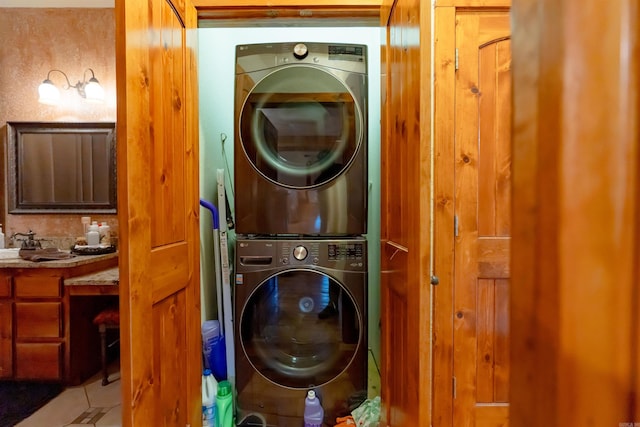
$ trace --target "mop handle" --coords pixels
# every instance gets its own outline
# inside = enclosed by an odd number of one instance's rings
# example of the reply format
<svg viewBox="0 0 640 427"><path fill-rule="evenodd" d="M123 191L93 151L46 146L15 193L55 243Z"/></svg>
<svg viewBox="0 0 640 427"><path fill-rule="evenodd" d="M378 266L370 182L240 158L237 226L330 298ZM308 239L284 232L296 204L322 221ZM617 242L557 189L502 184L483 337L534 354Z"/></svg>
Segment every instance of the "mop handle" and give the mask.
<svg viewBox="0 0 640 427"><path fill-rule="evenodd" d="M215 230L219 229L219 217L217 208L210 202L202 199L200 199L200 205L206 208L211 211L213 219L213 229Z"/></svg>

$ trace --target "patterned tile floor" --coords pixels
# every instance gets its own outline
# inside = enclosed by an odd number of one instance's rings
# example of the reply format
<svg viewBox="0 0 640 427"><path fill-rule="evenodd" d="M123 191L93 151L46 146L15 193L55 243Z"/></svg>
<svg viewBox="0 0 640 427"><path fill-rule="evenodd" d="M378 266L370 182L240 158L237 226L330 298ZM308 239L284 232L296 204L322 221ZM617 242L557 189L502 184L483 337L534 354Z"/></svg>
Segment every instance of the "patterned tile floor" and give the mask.
<svg viewBox="0 0 640 427"><path fill-rule="evenodd" d="M102 427L121 427L121 412L120 377L118 360L110 365L110 383L106 386L101 386L101 374L96 374L81 386L67 388L59 395L30 417L19 423L16 427L85 427L89 426ZM380 394L380 377L378 365L369 351L369 397L372 398Z"/></svg>
<svg viewBox="0 0 640 427"><path fill-rule="evenodd" d="M105 386L101 385L102 378L100 374L96 374L80 386L66 388L63 392L31 416L16 425L18 427L86 427L90 426L103 427L121 427L121 388L119 365L117 361L110 365L110 383Z"/></svg>

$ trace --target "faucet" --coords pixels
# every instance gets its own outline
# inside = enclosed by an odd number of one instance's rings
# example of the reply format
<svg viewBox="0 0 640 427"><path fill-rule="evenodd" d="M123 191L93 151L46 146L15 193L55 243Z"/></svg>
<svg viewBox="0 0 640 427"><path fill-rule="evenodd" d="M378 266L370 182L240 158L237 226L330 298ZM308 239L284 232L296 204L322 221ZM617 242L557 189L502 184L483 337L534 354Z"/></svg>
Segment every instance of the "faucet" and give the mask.
<svg viewBox="0 0 640 427"><path fill-rule="evenodd" d="M33 239L36 233L29 229L28 233L22 233L18 232L10 236L11 240L23 242L21 244L21 249L37 249L42 247L39 240ZM23 239L15 238L18 236L27 237Z"/></svg>

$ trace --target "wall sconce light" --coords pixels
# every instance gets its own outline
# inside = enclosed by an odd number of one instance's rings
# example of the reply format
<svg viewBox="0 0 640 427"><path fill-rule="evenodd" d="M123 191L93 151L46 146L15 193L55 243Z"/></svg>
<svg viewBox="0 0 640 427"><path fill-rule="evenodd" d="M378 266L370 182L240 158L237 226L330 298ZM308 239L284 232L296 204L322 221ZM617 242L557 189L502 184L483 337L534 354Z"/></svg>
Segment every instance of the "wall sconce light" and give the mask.
<svg viewBox="0 0 640 427"><path fill-rule="evenodd" d="M73 88L77 89L79 95L88 101L96 103L104 101L104 90L100 85L91 68L87 68L84 72L83 81L78 81L75 85L71 85L68 76L62 71L57 69L53 69L48 72L47 77L40 85L38 89L39 95L39 102L44 104L55 105L59 102L60 92L50 79L51 73L55 71L60 73L65 77L67 86L63 88L67 90ZM87 71L91 72L91 77L87 82Z"/></svg>

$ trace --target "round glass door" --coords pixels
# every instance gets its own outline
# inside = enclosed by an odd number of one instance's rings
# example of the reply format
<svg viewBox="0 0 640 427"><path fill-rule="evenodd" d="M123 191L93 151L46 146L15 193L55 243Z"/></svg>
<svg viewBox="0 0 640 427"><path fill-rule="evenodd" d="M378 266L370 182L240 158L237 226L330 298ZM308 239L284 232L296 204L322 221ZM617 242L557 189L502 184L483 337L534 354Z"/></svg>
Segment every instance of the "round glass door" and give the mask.
<svg viewBox="0 0 640 427"><path fill-rule="evenodd" d="M289 188L308 188L322 185L341 174L349 165L359 148L362 137L362 115L349 89L333 75L322 69L306 65L300 65L280 69L266 76L252 89L243 106L240 118L240 137L245 154L256 170L268 180Z"/></svg>
<svg viewBox="0 0 640 427"><path fill-rule="evenodd" d="M295 270L274 275L257 287L244 306L240 319L241 343L246 356L255 369L267 379L279 385L294 388L305 388L322 385L334 379L348 367L355 355L359 342L362 329L362 317L348 291L331 277L314 271Z"/></svg>

